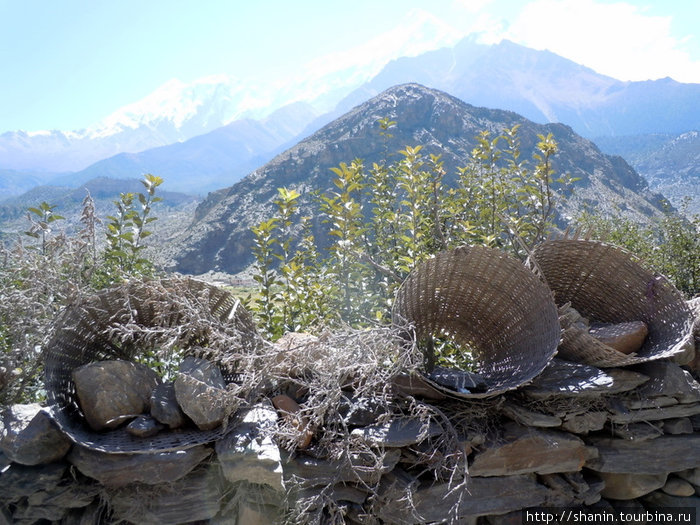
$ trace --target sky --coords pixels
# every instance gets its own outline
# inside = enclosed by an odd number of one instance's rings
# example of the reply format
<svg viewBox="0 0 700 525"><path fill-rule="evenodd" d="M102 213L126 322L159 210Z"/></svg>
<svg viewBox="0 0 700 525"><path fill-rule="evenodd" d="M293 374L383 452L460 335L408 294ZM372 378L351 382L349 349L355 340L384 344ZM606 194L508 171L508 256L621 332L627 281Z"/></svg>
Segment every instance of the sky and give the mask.
<svg viewBox="0 0 700 525"><path fill-rule="evenodd" d="M0 132L21 129L29 131L48 129L75 130L91 126L119 108L142 99L173 78L187 83L203 77L224 74L266 82L293 77L333 60L348 59L369 40L383 34L421 9L450 25L449 37L459 38L476 32L483 43L496 43L505 38L534 49L546 49L619 80L646 80L671 77L678 81L700 83L700 2L696 0L380 0L262 0L254 1L223 0L0 0Z"/></svg>

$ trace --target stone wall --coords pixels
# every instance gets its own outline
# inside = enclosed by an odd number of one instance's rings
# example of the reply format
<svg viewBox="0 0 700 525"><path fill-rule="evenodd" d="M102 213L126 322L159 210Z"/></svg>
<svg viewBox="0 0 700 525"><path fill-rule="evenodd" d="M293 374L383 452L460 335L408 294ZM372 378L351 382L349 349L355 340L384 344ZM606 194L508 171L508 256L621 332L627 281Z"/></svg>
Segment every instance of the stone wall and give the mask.
<svg viewBox="0 0 700 525"><path fill-rule="evenodd" d="M261 397L257 404L240 409L230 424L230 432L216 442L180 450L141 454L109 454L72 443L56 428L47 410L38 405L20 405L4 408L0 462L0 523L53 523L72 524L133 523L156 524L197 523L254 525L281 522L395 524L456 522L492 524L520 523L522 509L545 507L640 510L664 507L698 507L700 488L700 390L691 347L683 359L685 366L664 359L631 367L601 369L556 359L531 383L507 394L484 400L451 399L414 374L393 376L389 405L355 397L352 384L338 402L338 424L347 430L347 440L333 449L322 445L324 428L295 423L299 438L291 445L275 439L274 429L294 416L290 396ZM301 391L295 401L305 402Z"/></svg>

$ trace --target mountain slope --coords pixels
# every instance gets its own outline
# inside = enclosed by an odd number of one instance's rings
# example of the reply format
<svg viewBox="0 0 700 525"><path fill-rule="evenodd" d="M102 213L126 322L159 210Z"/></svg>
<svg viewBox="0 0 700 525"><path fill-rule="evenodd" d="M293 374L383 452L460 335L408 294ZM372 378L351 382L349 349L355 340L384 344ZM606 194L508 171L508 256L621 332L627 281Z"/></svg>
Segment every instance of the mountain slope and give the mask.
<svg viewBox="0 0 700 525"><path fill-rule="evenodd" d="M250 171L273 157L280 149L281 145L288 143L301 132L303 126L316 115L310 105L297 103L280 109L262 121L246 119L236 121L203 135L194 137L186 141L151 149L138 153L122 153L96 163L79 172L57 179L56 183L73 184L99 177L121 178L140 175L144 173L154 173L164 178L171 190L201 194L234 183Z"/></svg>
<svg viewBox="0 0 700 525"><path fill-rule="evenodd" d="M399 123L388 146L390 151L417 144L424 145L424 154L441 154L447 171L454 175L457 166L464 165L476 142L475 137L482 129L496 132L520 123L519 135L524 158L529 158L540 134L552 133L561 147L553 166L560 173L567 172L581 179L567 213L574 213L586 204L610 208L622 204L630 215L640 220L657 213L660 197L649 192L645 183L622 158L604 156L594 144L577 135L568 127L560 124L538 125L512 112L474 107L442 92L414 84L395 86L349 112L283 153L233 186L210 194L197 209L193 223L173 246L169 256L173 268L186 273L202 273L213 269L236 273L252 262L252 237L250 227L271 216L277 187L292 187L303 193L302 199L307 207L313 190L326 190L331 184L330 167L360 157L368 165L383 158L384 144L378 132L377 119L388 116Z"/></svg>
<svg viewBox="0 0 700 525"><path fill-rule="evenodd" d="M604 151L623 156L649 183L651 188L664 194L676 208L682 208L685 199L690 198L686 212L693 214L700 214L700 131L692 131L678 135L661 134L614 137L602 137L595 140Z"/></svg>
<svg viewBox="0 0 700 525"><path fill-rule="evenodd" d="M538 123L561 122L570 126L578 133L587 137L665 132L677 134L695 129L700 121L700 84L683 84L667 78L653 81L625 82L610 78L548 51L537 51L506 40L491 46L479 44L470 36L451 48L440 49L414 58L402 58L391 62L371 81L349 96L346 104L354 104L399 83L414 82L445 91L471 104L514 111Z"/></svg>

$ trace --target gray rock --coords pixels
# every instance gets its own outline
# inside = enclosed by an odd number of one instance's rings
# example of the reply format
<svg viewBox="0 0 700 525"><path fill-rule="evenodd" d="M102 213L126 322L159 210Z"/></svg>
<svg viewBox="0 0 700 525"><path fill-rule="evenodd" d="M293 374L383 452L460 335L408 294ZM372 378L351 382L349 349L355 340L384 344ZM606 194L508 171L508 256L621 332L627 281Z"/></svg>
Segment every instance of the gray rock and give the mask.
<svg viewBox="0 0 700 525"><path fill-rule="evenodd" d="M602 497L618 500L628 500L635 499L650 493L664 486L667 480L667 474L652 474L608 473L599 473L600 477L605 481L605 487L602 491Z"/></svg>
<svg viewBox="0 0 700 525"><path fill-rule="evenodd" d="M338 414L343 420L344 424L351 427L358 426L367 426L376 423L377 419L387 411L386 405L378 400L370 398L359 398L352 397L348 398L342 398L338 404Z"/></svg>
<svg viewBox="0 0 700 525"><path fill-rule="evenodd" d="M611 406L609 420L615 424L626 424L640 422L658 421L667 419L687 417L700 414L700 403L695 403L691 404L679 404L667 407L636 410L619 410L617 407Z"/></svg>
<svg viewBox="0 0 700 525"><path fill-rule="evenodd" d="M393 499L388 501L378 509L377 516L389 523L443 523L446 516L453 516L452 512L456 510L456 515L463 520L470 517L504 514L530 507L546 506L552 494L551 490L537 482L533 477L526 475L487 478L470 478L464 486L456 488L452 484L431 482L421 486L410 495L410 504L405 496L403 500Z"/></svg>
<svg viewBox="0 0 700 525"><path fill-rule="evenodd" d="M662 488L663 492L671 496L684 497L694 496L696 491L694 486L686 480L676 477L670 477L666 483Z"/></svg>
<svg viewBox="0 0 700 525"><path fill-rule="evenodd" d="M50 417L39 404L30 404L28 405L16 405L6 408L2 414L2 437L0 441L0 447L8 459L14 462L29 466L49 463L60 460L66 455L72 443L54 424Z"/></svg>
<svg viewBox="0 0 700 525"><path fill-rule="evenodd" d="M394 448L410 446L421 442L428 438L441 435L443 431L439 426L431 422L425 423L414 418L407 417L403 418L398 418L382 424L377 424L355 429L351 432L351 436L359 438L371 445L381 447Z"/></svg>
<svg viewBox="0 0 700 525"><path fill-rule="evenodd" d="M562 429L572 433L585 435L592 431L597 431L603 429L607 420L607 413L600 411L585 412L587 413L566 416L562 425Z"/></svg>
<svg viewBox="0 0 700 525"><path fill-rule="evenodd" d="M431 385L421 376L417 374L400 374L392 379L392 388L397 395L406 397L410 396L423 398L431 400L441 400L447 398L444 394Z"/></svg>
<svg viewBox="0 0 700 525"><path fill-rule="evenodd" d="M137 482L150 485L173 482L185 476L204 460L211 455L212 450L204 446L198 446L180 451L145 454L109 454L93 450L80 446L75 446L66 458L85 475L97 480L105 486L118 487Z"/></svg>
<svg viewBox="0 0 700 525"><path fill-rule="evenodd" d="M156 486L132 485L109 492L109 500L115 522L122 520L129 523L156 525L171 525L205 521L217 516L226 493L226 485L218 468L211 464L206 464L178 480ZM238 523L232 520L228 523Z"/></svg>
<svg viewBox="0 0 700 525"><path fill-rule="evenodd" d="M588 460L585 466L595 471L600 472L643 474L661 474L680 471L700 466L700 433L690 435L662 436L650 441L630 441L618 439L600 438L590 438L589 443L598 449L598 457Z"/></svg>
<svg viewBox="0 0 700 525"><path fill-rule="evenodd" d="M20 499L41 491L49 491L58 485L69 466L67 462L62 461L40 466L25 466L15 463L3 470L0 476L0 502L5 504L19 501Z"/></svg>
<svg viewBox="0 0 700 525"><path fill-rule="evenodd" d="M528 396L538 399L544 399L556 396L583 396L592 397L604 394L611 395L632 390L648 380L647 376L629 370L615 369L608 369L604 371L595 367L554 358L547 366L541 374L532 380L530 384L521 388Z"/></svg>
<svg viewBox="0 0 700 525"><path fill-rule="evenodd" d="M327 460L314 458L304 455L299 455L292 458L283 458L282 464L284 470L285 484L291 483L301 487L316 486L324 486L337 483L376 483L382 475L392 470L398 462L401 456L401 450L393 448L376 455L368 453L353 453L348 457L337 460Z"/></svg>
<svg viewBox="0 0 700 525"><path fill-rule="evenodd" d="M156 373L145 365L121 360L93 362L75 369L72 374L81 409L89 425L95 430L113 429L120 425L128 417L134 417L148 411L152 391L160 381Z"/></svg>
<svg viewBox="0 0 700 525"><path fill-rule="evenodd" d="M562 422L561 418L532 411L513 403L507 403L502 408L503 413L512 420L520 424L527 426L547 428L548 427L557 427L561 426Z"/></svg>
<svg viewBox="0 0 700 525"><path fill-rule="evenodd" d="M268 404L259 404L246 411L241 420L232 431L216 443L215 450L225 478L232 482L244 481L267 485L278 491L284 491L283 471L279 449L272 439L272 433L277 421L277 411Z"/></svg>
<svg viewBox="0 0 700 525"><path fill-rule="evenodd" d="M700 488L700 467L696 467L698 468L689 469L678 472L676 472L676 475L689 482L695 486Z"/></svg>
<svg viewBox="0 0 700 525"><path fill-rule="evenodd" d="M100 493L101 489L97 483L89 483L70 478L64 480L56 486L36 492L27 497L27 501L30 506L35 506L69 508L82 508L91 504Z"/></svg>
<svg viewBox="0 0 700 525"><path fill-rule="evenodd" d="M655 491L644 497L641 501L647 509L661 509L665 512L681 512L686 511L686 516L688 516L687 509L700 509L700 497L696 496L684 497L671 496L661 491ZM677 518L676 523L684 522L689 523L693 523L689 519L684 518L681 520Z"/></svg>
<svg viewBox="0 0 700 525"><path fill-rule="evenodd" d="M622 400L622 404L628 409L633 410L653 408L662 408L678 404L678 400L672 397L666 396L658 396L660 397L648 398L639 398L633 397Z"/></svg>
<svg viewBox="0 0 700 525"><path fill-rule="evenodd" d="M673 435L686 434L693 434L693 429L692 424L689 418L673 418L671 419L667 419L663 421L663 428L665 433Z"/></svg>
<svg viewBox="0 0 700 525"><path fill-rule="evenodd" d="M653 361L655 362L646 363L639 365L636 369L643 374L648 376L650 380L636 391L640 398L671 397L678 399L680 403L693 403L700 402L700 385L693 378L689 372L683 369L678 365L669 361Z"/></svg>
<svg viewBox="0 0 700 525"><path fill-rule="evenodd" d="M151 394L150 406L151 414L156 420L172 429L184 426L187 422L186 416L180 407L177 401L174 384L171 382L158 384Z"/></svg>
<svg viewBox="0 0 700 525"><path fill-rule="evenodd" d="M585 462L588 454L584 441L567 433L549 430L537 430L507 424L505 435L495 442L487 443L481 451L476 454L469 470L470 477L506 476L518 474L531 473L543 474L579 471Z"/></svg>
<svg viewBox="0 0 700 525"><path fill-rule="evenodd" d="M182 410L195 424L200 430L211 430L221 425L226 418L236 407L230 406L224 380L218 367L205 360L189 357L184 360L174 381L174 387L177 401Z"/></svg>
<svg viewBox="0 0 700 525"><path fill-rule="evenodd" d="M150 437L155 435L165 427L152 417L148 416L139 416L131 422L126 428L127 432L132 435L138 437Z"/></svg>
<svg viewBox="0 0 700 525"><path fill-rule="evenodd" d="M663 423L654 424L649 422L647 423L633 423L621 425L613 425L612 430L613 434L618 437L626 440L637 441L645 441L663 436L663 431L661 427Z"/></svg>

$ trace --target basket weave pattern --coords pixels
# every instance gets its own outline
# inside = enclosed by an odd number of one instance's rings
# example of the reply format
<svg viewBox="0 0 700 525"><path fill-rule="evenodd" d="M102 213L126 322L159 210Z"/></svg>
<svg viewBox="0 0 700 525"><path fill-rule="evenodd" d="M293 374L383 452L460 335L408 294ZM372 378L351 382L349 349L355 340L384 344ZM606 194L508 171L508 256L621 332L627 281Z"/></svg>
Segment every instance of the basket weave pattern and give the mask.
<svg viewBox="0 0 700 525"><path fill-rule="evenodd" d="M393 314L394 322L398 324L411 323L419 340L432 335L449 337L457 343L471 348L477 365L477 371L486 381L488 389L485 393L463 393L458 397L486 397L516 388L530 380L541 372L556 352L560 336L557 309L550 291L538 278L515 259L498 250L477 246L464 247L441 253L419 265L406 279L397 293Z"/></svg>
<svg viewBox="0 0 700 525"><path fill-rule="evenodd" d="M122 428L99 434L88 427L80 410L72 374L75 368L97 361L118 359L133 360L141 352L161 342L158 337L169 328L177 327L179 335L178 345L189 355L188 350L206 341L212 334L201 328L189 329L186 322L187 316L197 315L212 322L208 326L230 330L241 335L240 339L254 344L258 337L252 318L231 294L214 286L193 279L170 279L145 283L132 283L100 292L79 303L68 306L59 318L44 354L44 371L48 405L57 424L74 442L95 450L112 453L131 453L180 450L216 440L226 432L225 426L209 431L190 429L163 430L151 438L135 438ZM211 353L203 357L225 364L226 356L212 348ZM125 339L120 328L127 327L134 337ZM224 373L226 380L230 382L233 377Z"/></svg>
<svg viewBox="0 0 700 525"><path fill-rule="evenodd" d="M642 321L648 326L649 334L642 348L634 355L624 355L596 341L586 333L574 330L564 336L564 341L559 352L562 357L595 366L621 366L670 357L682 352L690 337L692 316L680 292L664 277L644 269L632 255L619 247L598 241L575 239L561 239L542 243L535 250L533 255L549 286L554 293L558 306L570 302L572 307L590 320L605 323L620 323L632 321Z"/></svg>

